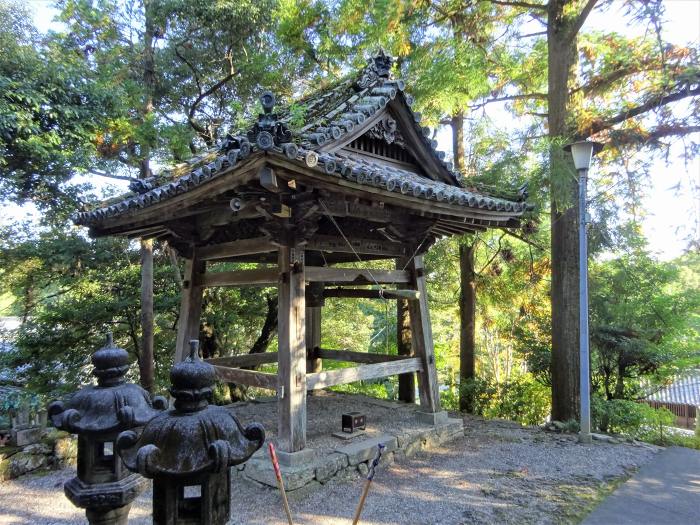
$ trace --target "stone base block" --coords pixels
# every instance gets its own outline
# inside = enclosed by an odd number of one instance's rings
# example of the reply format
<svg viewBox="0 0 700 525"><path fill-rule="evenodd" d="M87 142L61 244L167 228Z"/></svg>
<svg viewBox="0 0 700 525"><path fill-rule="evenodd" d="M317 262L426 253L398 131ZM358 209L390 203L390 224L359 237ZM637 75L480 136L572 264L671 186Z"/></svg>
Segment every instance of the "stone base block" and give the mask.
<svg viewBox="0 0 700 525"><path fill-rule="evenodd" d="M12 430L11 435L11 441L13 445L22 447L30 444L37 443L41 439L43 430L39 427L30 428L19 430Z"/></svg>
<svg viewBox="0 0 700 525"><path fill-rule="evenodd" d="M349 440L362 435L366 434L365 430L358 429L350 433L341 431L332 433L333 436L342 440Z"/></svg>
<svg viewBox="0 0 700 525"><path fill-rule="evenodd" d="M391 452L397 449L398 445L397 437L387 434L374 438L366 439L352 443L336 449L335 452L347 456L349 465L355 465L370 460L376 455L377 445L380 443L386 447L385 452Z"/></svg>
<svg viewBox="0 0 700 525"><path fill-rule="evenodd" d="M136 474L132 474L116 482L93 484L88 484L75 477L64 484L64 492L67 498L76 506L82 508L90 508L94 510L103 509L114 509L128 505L148 486L148 480Z"/></svg>
<svg viewBox="0 0 700 525"><path fill-rule="evenodd" d="M447 411L431 412L426 412L418 411L416 413L419 421L422 423L435 426L445 424L449 418Z"/></svg>
<svg viewBox="0 0 700 525"><path fill-rule="evenodd" d="M315 450L307 448L296 452L287 452L280 450L276 450L277 457L280 465L292 467L307 464L313 461L316 456Z"/></svg>

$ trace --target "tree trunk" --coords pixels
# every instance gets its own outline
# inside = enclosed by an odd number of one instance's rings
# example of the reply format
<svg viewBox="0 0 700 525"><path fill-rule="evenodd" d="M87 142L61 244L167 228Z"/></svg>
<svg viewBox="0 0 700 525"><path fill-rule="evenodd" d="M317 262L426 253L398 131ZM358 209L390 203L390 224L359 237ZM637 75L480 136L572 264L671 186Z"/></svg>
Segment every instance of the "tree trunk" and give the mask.
<svg viewBox="0 0 700 525"><path fill-rule="evenodd" d="M459 111L451 117L451 127L453 143L452 147L453 155L453 161L455 169L466 175L465 170L464 130L464 111Z"/></svg>
<svg viewBox="0 0 700 525"><path fill-rule="evenodd" d="M269 295L266 297L267 307L267 313L260 334L250 349L249 354L256 354L265 352L277 331L278 313L278 299L277 294L273 296ZM232 402L245 400L247 396L247 386L234 383L228 383L229 392ZM254 370L258 367L242 367L246 369Z"/></svg>
<svg viewBox="0 0 700 525"><path fill-rule="evenodd" d="M467 383L475 378L475 326L476 296L474 260L474 244L470 240L469 244L460 244L459 250L460 256L460 299L459 303L460 317L460 398L459 402L461 411L472 413L474 409L473 402L473 395L464 388ZM451 122L453 155L455 168L466 175L464 143L464 113L460 111L451 116Z"/></svg>
<svg viewBox="0 0 700 525"><path fill-rule="evenodd" d="M471 392L464 388L466 384L475 378L475 324L476 302L476 275L474 267L474 244L460 244L459 250L460 258L460 390L460 410L473 413L474 409L473 396Z"/></svg>
<svg viewBox="0 0 700 525"><path fill-rule="evenodd" d="M141 260L141 351L139 359L140 381L143 388L149 392L153 392L154 380L154 345L153 278L153 247L152 240L141 239ZM154 36L154 24L152 6L150 1L146 0L144 4L145 28L144 36L143 77L145 93L142 119L146 120L153 111L153 96L155 81L155 66L153 40ZM150 153L151 145L144 141L140 146L141 153L140 178L146 178L150 176Z"/></svg>
<svg viewBox="0 0 700 525"><path fill-rule="evenodd" d="M548 130L551 143L550 155L552 280L551 285L552 329L552 355L551 364L552 386L552 419L562 421L579 418L579 267L577 186L561 147L563 142L567 140L568 90L569 81L572 77L576 55L576 40L570 29L571 21L564 16L565 0L551 0L548 5Z"/></svg>
<svg viewBox="0 0 700 525"><path fill-rule="evenodd" d="M408 300L399 299L397 302L397 353L402 356L413 356L410 322L408 311ZM416 399L415 392L415 373L399 374L398 400L410 403L415 403Z"/></svg>

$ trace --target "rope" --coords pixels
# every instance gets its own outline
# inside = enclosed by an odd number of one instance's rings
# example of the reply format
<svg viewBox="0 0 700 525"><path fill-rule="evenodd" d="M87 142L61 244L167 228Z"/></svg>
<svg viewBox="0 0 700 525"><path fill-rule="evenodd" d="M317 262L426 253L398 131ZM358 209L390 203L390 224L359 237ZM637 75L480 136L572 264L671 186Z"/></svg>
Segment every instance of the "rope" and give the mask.
<svg viewBox="0 0 700 525"><path fill-rule="evenodd" d="M428 230L425 235L421 242L418 245L412 255L407 261L404 266L403 265L402 271L406 269L406 268L411 262L415 257L420 249L427 238L429 234L429 230Z"/></svg>
<svg viewBox="0 0 700 525"><path fill-rule="evenodd" d="M319 202L324 210L325 214L329 218L344 240L348 246L357 258L359 262L363 262L361 258L347 238L338 224L330 213L325 203L322 199L319 199ZM376 279L372 273L370 269L367 269L368 274L377 287L378 286L380 290L380 297L384 298L383 295L381 286Z"/></svg>

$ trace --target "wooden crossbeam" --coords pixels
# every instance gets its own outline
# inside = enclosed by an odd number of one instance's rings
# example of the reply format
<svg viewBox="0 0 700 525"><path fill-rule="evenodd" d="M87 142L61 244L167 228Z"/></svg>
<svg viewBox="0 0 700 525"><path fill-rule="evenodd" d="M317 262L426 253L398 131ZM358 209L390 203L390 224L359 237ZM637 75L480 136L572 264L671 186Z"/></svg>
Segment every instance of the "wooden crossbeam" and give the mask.
<svg viewBox="0 0 700 525"><path fill-rule="evenodd" d="M360 365L356 367L331 370L306 375L307 390L315 390L337 385L350 383L362 380L373 379L422 370L421 360L418 358L407 358L395 361Z"/></svg>
<svg viewBox="0 0 700 525"><path fill-rule="evenodd" d="M316 357L334 360L368 364L389 362L405 360L405 356L382 354L378 354L363 352L352 351L345 349L335 350L318 348L315 353Z"/></svg>
<svg viewBox="0 0 700 525"><path fill-rule="evenodd" d="M265 353L247 354L215 358L205 360L213 365L236 368L257 366L263 364L272 363L276 363L278 359L277 352L263 352Z"/></svg>
<svg viewBox="0 0 700 525"><path fill-rule="evenodd" d="M278 375L274 374L228 367L214 365L215 370L217 375L222 381L256 387L265 389L274 390L278 390Z"/></svg>
<svg viewBox="0 0 700 525"><path fill-rule="evenodd" d="M405 256L407 251L403 244L386 240L366 239L350 237L348 240L353 248L351 248L343 238L329 235L316 235L307 242L304 247L307 250L314 250L341 253L355 253L366 255L384 255L394 257Z"/></svg>
<svg viewBox="0 0 700 525"><path fill-rule="evenodd" d="M263 269L241 270L205 273L199 276L199 284L202 286L265 286L277 285L278 281L279 272L277 268L261 268Z"/></svg>
<svg viewBox="0 0 700 525"><path fill-rule="evenodd" d="M277 246L273 245L267 237L257 237L259 238L244 239L208 246L197 248L197 254L200 260L216 260L231 257L255 254L271 252L277 250Z"/></svg>
<svg viewBox="0 0 700 525"><path fill-rule="evenodd" d="M306 280L310 282L319 281L329 284L346 284L350 283L359 284L375 284L375 281L380 284L386 284L407 283L411 281L411 277L409 271L399 270L358 269L346 268L320 267L306 266Z"/></svg>
<svg viewBox="0 0 700 525"><path fill-rule="evenodd" d="M420 294L415 290L385 290L381 291L376 289L344 288L330 288L324 290L324 298L330 298L334 297L341 298L358 298L381 299L395 299L418 300Z"/></svg>

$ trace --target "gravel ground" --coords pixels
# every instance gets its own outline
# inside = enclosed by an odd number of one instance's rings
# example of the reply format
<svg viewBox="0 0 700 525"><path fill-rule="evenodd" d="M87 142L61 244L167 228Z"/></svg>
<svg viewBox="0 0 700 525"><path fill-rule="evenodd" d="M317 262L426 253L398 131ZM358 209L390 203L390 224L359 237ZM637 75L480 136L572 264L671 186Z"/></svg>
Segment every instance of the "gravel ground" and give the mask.
<svg viewBox="0 0 700 525"><path fill-rule="evenodd" d="M360 522L367 525L404 524L577 523L596 500L611 490L615 483L652 458L658 449L652 446L595 442L591 445L579 445L573 436L561 435L502 421L487 421L470 417L465 419L466 436L444 446L398 462L377 473ZM82 511L71 506L62 493L61 484L75 474L70 469L25 477L0 484L0 524L62 524L85 523ZM334 480L304 498L295 498L290 502L297 524L350 524L364 481L358 476L344 480ZM232 491L232 524L267 525L282 525L286 523L277 491L256 486L234 477ZM130 524L150 524L150 493L134 502L130 516Z"/></svg>
<svg viewBox="0 0 700 525"><path fill-rule="evenodd" d="M367 416L367 426L364 438L376 437L387 433L394 435L405 431L430 428L416 419L417 405L405 404L374 399L361 395L349 395L322 391L321 395L307 397L307 447L324 454L328 454L340 446L348 444L331 435L340 430L342 414L352 411L360 411ZM273 440L276 436L277 424L277 404L275 399L265 401L238 403L229 405L244 426L253 421L261 423L266 430L266 437Z"/></svg>

